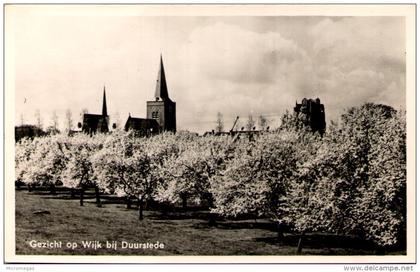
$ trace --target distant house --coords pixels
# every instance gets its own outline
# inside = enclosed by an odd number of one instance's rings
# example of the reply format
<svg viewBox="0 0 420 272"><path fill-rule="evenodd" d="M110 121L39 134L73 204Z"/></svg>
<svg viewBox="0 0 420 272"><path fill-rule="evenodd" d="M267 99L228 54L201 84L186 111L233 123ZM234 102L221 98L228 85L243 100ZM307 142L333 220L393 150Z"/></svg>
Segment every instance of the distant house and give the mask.
<svg viewBox="0 0 420 272"><path fill-rule="evenodd" d="M229 131L217 131L217 132L214 130L206 132L202 135L205 136L213 135L216 136L224 136L229 135L235 138L233 139L235 140L247 137L249 140L253 140L255 135L256 136L260 134L265 131L263 130L258 130L254 127L250 130L244 130L244 126L239 130L235 129L236 126L239 119L239 116L237 116L232 127ZM267 131L269 131L269 127L266 127Z"/></svg>
<svg viewBox="0 0 420 272"><path fill-rule="evenodd" d="M109 132L109 117L107 113L106 95L105 91L105 87L104 86L103 95L103 99L102 114L96 114L84 113L83 118L82 131L91 135L93 134L100 133L104 133Z"/></svg>
<svg viewBox="0 0 420 272"><path fill-rule="evenodd" d="M157 134L160 132L160 127L157 121L154 119L134 118L129 115L124 128L126 131L131 130L137 131L136 132L138 136L147 137Z"/></svg>
<svg viewBox="0 0 420 272"><path fill-rule="evenodd" d="M26 137L28 138L32 138L46 135L46 133L40 128L34 125L22 125L20 126L16 126L15 129L15 141L17 142L21 139Z"/></svg>

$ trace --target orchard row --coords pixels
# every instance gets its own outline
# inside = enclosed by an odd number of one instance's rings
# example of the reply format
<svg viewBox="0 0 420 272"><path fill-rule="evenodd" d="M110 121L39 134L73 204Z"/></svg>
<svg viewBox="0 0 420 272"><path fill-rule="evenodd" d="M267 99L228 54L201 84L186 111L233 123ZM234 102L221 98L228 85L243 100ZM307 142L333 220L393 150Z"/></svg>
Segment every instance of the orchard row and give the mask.
<svg viewBox="0 0 420 272"><path fill-rule="evenodd" d="M323 138L299 126L299 120L288 114L283 117L282 125L276 132L266 132L255 136L251 140L247 137L215 136L200 137L189 133L165 133L149 138L136 137L132 132L118 132L91 136L79 134L73 136L59 135L22 140L16 144L16 180L28 185L39 184L49 185L62 184L67 187L82 189L91 186L102 192L139 199L139 218L143 218L143 203L149 199L166 204L191 201L208 206L212 214L228 217L249 214L267 217L300 232L319 231L361 235L380 245L392 245L403 241L406 227L406 133L404 112L398 112L387 106L367 104L360 107L349 109L336 124L332 122Z"/></svg>

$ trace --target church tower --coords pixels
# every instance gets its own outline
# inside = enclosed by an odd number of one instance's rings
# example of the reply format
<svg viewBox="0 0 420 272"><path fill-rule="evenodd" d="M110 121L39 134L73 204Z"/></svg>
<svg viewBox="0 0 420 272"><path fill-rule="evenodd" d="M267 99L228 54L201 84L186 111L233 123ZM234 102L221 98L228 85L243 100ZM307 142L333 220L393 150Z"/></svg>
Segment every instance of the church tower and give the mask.
<svg viewBox="0 0 420 272"><path fill-rule="evenodd" d="M109 132L109 117L107 111L106 94L105 90L105 86L104 85L103 92L103 96L102 115L102 119L101 117L98 124L98 128L100 132Z"/></svg>
<svg viewBox="0 0 420 272"><path fill-rule="evenodd" d="M167 131L176 132L176 103L169 98L166 80L162 57L161 55L160 60L160 65L156 84L155 97L155 101L147 101L147 119L155 119L159 125L160 131Z"/></svg>
<svg viewBox="0 0 420 272"><path fill-rule="evenodd" d="M105 86L104 85L103 94L102 114L93 114L87 113L83 114L83 124L80 124L82 128L82 131L89 134L104 133L110 132L109 131L109 117L107 111L106 94L105 90Z"/></svg>

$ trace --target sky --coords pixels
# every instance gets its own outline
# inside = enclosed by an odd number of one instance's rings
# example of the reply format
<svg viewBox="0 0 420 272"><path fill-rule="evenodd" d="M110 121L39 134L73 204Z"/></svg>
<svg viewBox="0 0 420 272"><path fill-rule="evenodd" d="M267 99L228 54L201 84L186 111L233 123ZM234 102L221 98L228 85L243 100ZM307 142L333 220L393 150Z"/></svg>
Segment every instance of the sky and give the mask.
<svg viewBox="0 0 420 272"><path fill-rule="evenodd" d="M405 22L403 17L377 17L235 16L212 17L176 16L149 17L141 16L55 16L39 14L35 16L14 16L13 36L15 87L15 123L36 124L35 112L39 110L44 128L50 125L53 112L57 114L61 128L64 128L66 110L71 110L74 127L81 119L82 108L92 113L102 113L102 88L106 88L108 112L111 117L111 123L116 122L123 125L129 115L142 118L146 117L146 101L153 99L159 64L159 59L162 54L170 98L177 103L177 129L202 133L216 128L217 112L222 113L226 130L230 129L237 115L241 126L251 114L256 119L261 115L267 118L272 127L277 126L282 115L286 110L292 112L296 101L300 102L304 98L319 98L325 107L327 122L338 119L345 109L368 102L382 103L404 110L406 98Z"/></svg>

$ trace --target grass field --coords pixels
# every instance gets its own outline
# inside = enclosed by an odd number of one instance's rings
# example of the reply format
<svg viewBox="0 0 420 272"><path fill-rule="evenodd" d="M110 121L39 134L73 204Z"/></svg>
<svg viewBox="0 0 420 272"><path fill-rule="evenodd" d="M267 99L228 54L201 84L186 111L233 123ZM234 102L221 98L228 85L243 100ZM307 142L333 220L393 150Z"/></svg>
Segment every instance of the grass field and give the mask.
<svg viewBox="0 0 420 272"><path fill-rule="evenodd" d="M218 220L216 226L210 227L208 223L206 211L173 211L165 215L158 211L145 210L145 218L142 222L138 220L138 212L134 209L127 209L124 203L119 203L111 198L104 199L102 208L96 207L93 196L87 199L84 206L80 206L77 198L72 199L69 193L58 192L55 196L43 191L36 191L16 190L16 254L93 255L295 255L298 239L296 234L286 233L283 240L278 241L275 225L267 220L260 219L236 220ZM308 234L305 239L302 254L321 255L358 255L389 254L406 254L401 250L392 250L380 251L371 244L352 237L346 237L322 234ZM122 241L133 243L154 243L158 241L164 244L164 249L121 249ZM83 248L82 241L100 241L104 247L106 241L117 241L118 250L103 248L96 249L90 248ZM35 240L41 242L50 241L62 241L62 248L34 248L30 246L30 242ZM77 242L78 248L70 249L65 246L67 242Z"/></svg>

